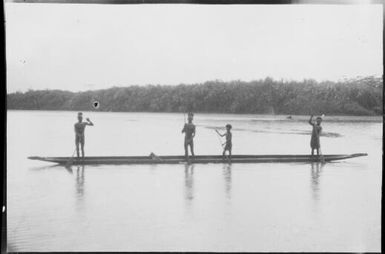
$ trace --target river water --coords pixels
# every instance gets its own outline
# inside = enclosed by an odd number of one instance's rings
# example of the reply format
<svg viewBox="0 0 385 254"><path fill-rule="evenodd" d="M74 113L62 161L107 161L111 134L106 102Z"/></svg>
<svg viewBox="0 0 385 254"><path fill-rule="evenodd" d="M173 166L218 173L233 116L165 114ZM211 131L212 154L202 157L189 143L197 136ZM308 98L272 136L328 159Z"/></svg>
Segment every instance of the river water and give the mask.
<svg viewBox="0 0 385 254"><path fill-rule="evenodd" d="M43 162L27 160L27 156L72 156L74 149L74 136L73 125L76 121L77 112L7 111L7 229L8 251L259 251L336 251L361 252L381 250L382 124L382 119L378 117L341 117L326 116L323 123L322 150L323 154L366 152L369 156L325 164L296 163L169 165L74 166L70 169ZM96 125L86 128L86 156L126 155L182 155L183 151L183 138L181 131L184 121L184 114L84 112ZM195 145L196 154L221 154L221 141L212 128L223 128L229 122L233 127L233 154L305 154L310 152L310 136L311 126L307 124L308 116L294 116L290 121L284 116L196 114L194 121L197 126Z"/></svg>

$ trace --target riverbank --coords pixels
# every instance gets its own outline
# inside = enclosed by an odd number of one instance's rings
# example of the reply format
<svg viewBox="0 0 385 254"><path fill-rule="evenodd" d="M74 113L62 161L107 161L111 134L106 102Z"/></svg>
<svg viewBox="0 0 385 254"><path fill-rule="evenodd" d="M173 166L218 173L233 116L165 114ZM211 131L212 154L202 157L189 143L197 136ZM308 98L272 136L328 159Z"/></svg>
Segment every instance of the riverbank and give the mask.
<svg viewBox="0 0 385 254"><path fill-rule="evenodd" d="M218 81L209 81L202 84L179 85L175 86L161 85L114 87L108 89L79 92L74 92L58 90L32 90L7 94L7 109L62 110L128 112L183 112L190 111L208 113L284 114L291 115L325 114L330 115L382 115L383 109L382 97L383 87L382 78L367 77L343 82L317 82L312 80L296 81L278 81L268 78L251 82L235 81L228 82Z"/></svg>

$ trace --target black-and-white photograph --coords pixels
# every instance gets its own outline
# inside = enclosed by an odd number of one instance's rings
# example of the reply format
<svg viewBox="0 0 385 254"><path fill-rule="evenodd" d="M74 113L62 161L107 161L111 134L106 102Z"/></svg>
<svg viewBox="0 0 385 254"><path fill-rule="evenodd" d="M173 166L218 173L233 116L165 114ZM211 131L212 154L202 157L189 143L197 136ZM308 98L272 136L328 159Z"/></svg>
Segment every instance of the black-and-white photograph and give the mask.
<svg viewBox="0 0 385 254"><path fill-rule="evenodd" d="M139 2L124 4L106 0L58 1L8 1L4 2L6 69L6 205L6 252L160 252L381 252L381 232L383 101L383 6L380 1L363 0L319 3L295 1L291 4L208 4Z"/></svg>

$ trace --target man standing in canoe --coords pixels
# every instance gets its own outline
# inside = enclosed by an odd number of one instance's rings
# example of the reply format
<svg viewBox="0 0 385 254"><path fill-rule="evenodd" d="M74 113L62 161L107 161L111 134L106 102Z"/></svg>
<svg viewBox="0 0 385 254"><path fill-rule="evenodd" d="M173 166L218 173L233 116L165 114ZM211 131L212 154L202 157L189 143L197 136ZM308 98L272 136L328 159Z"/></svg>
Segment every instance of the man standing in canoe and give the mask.
<svg viewBox="0 0 385 254"><path fill-rule="evenodd" d="M226 151L230 152L229 153L229 159L231 162L232 148L232 135L231 130L232 126L229 124L228 124L224 127L226 127L226 133L222 134L217 131L219 130L215 130L219 136L224 137L224 136L226 137L226 141L225 146L223 152L223 158L225 158Z"/></svg>
<svg viewBox="0 0 385 254"><path fill-rule="evenodd" d="M82 154L83 159L84 157L84 148L85 138L84 131L85 133L85 128L88 124L90 126L94 126L94 124L89 120L91 119L87 118L86 119L87 122L83 122L83 114L84 113L80 112L78 114L78 122L74 124L75 136L75 142L77 154L77 157L80 157L79 150L79 145L80 143Z"/></svg>
<svg viewBox="0 0 385 254"><path fill-rule="evenodd" d="M318 151L317 152L317 155L319 155L320 145L320 136L322 129L321 125L322 119L322 117L318 116L315 123L313 121L313 116L312 114L309 120L309 124L313 126L312 132L310 146L311 144L311 155L314 155L314 150Z"/></svg>
<svg viewBox="0 0 385 254"><path fill-rule="evenodd" d="M185 123L185 124L182 130L182 133L185 133L184 143L185 157L187 161L188 159L188 147L190 147L191 154L194 158L194 146L193 139L195 136L196 130L195 126L192 122L193 118L193 114L194 113L190 112L188 114L188 123Z"/></svg>

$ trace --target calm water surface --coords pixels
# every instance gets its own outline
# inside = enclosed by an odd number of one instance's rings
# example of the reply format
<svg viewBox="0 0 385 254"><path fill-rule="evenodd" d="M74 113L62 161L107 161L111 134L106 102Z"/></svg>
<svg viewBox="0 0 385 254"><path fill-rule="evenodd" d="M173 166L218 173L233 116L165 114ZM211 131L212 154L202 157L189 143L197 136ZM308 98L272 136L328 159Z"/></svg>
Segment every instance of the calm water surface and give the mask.
<svg viewBox="0 0 385 254"><path fill-rule="evenodd" d="M259 164L153 165L92 166L65 168L48 163L28 160L27 156L71 156L74 151L74 136L73 125L76 120L76 112L7 111L7 189L8 251L250 251L337 251L360 252L381 250L381 234L382 118L362 117L326 117L322 127L325 133L321 140L323 154L367 152L369 156L328 164L273 163ZM90 117L96 126L86 128L86 156L113 155L148 155L153 152L159 155L183 155L183 137L181 132L184 120L183 114L117 113L85 112L85 117ZM307 117L294 116L294 120L285 120L285 116L196 114L197 135L195 140L196 154L221 154L220 140L212 129L229 123L233 125L233 154L303 154L309 152L311 126L306 123Z"/></svg>

